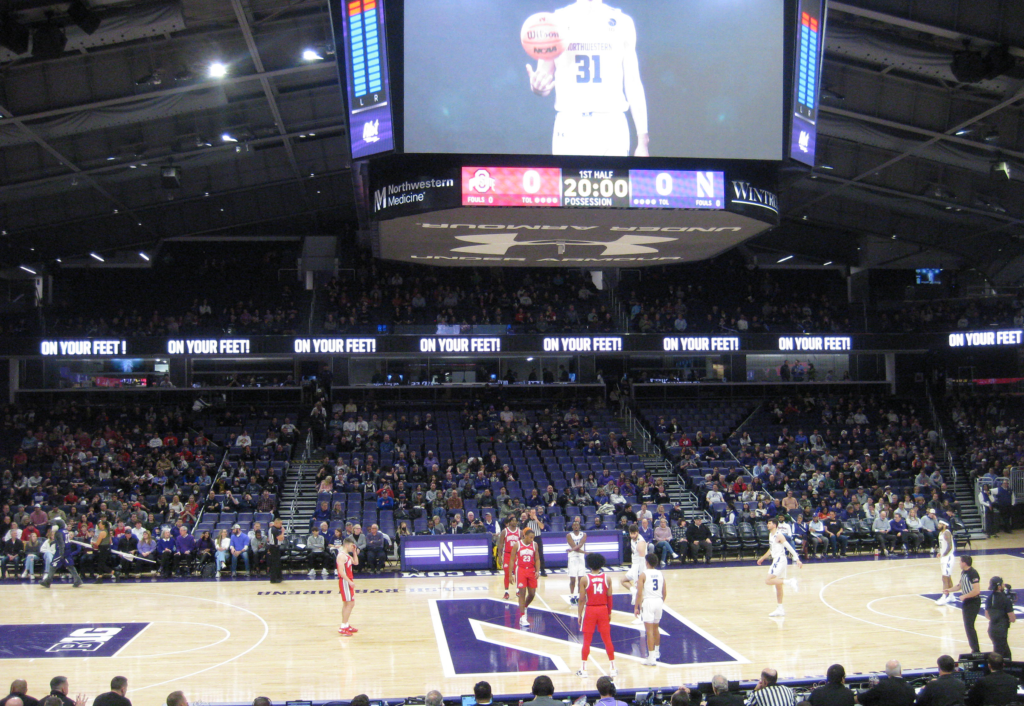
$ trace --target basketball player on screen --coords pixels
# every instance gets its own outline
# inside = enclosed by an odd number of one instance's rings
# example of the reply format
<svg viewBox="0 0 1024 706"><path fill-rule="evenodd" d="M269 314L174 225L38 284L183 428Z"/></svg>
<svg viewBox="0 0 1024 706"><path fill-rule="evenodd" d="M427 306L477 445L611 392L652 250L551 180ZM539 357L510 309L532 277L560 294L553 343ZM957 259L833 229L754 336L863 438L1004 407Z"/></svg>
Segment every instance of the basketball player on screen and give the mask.
<svg viewBox="0 0 1024 706"><path fill-rule="evenodd" d="M499 536L498 543L503 549L504 589L504 601L509 599L509 589L510 579L515 586L514 566L512 559L514 551L520 540L521 531L518 526L518 519L514 513L508 516L505 526Z"/></svg>
<svg viewBox="0 0 1024 706"><path fill-rule="evenodd" d="M357 546L351 538L346 538L343 543L343 550L338 552L336 564L338 572L340 593L343 601L342 622L338 631L342 636L351 636L359 631L349 625L350 616L354 607L355 591L352 566L358 565L358 557L359 551Z"/></svg>
<svg viewBox="0 0 1024 706"><path fill-rule="evenodd" d="M556 94L553 151L554 155L628 156L630 149L629 129L625 114L629 110L639 139L634 156L649 156L649 141L647 103L636 50L637 39L634 21L620 10L605 5L603 0L578 0L573 4L557 10L553 14L566 43L566 50L554 60L538 60L537 68L527 64L531 88L535 94L546 97L554 90Z"/></svg>
<svg viewBox="0 0 1024 706"><path fill-rule="evenodd" d="M608 577L601 572L605 562L601 554L593 553L586 556L585 561L588 572L580 578L580 590L578 606L578 618L583 636L582 649L582 667L576 674L583 679L587 677L587 663L590 652L590 647L595 630L600 634L610 663L609 675L614 678L617 674L614 658L615 654L610 631L610 615L612 607L612 584Z"/></svg>

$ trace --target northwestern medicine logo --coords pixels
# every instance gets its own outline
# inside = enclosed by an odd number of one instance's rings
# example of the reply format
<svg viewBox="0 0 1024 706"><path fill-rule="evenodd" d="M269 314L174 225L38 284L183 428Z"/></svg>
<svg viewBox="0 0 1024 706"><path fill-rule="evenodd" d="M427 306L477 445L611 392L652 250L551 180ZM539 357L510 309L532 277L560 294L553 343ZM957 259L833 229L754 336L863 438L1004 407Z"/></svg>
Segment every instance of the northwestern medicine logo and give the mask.
<svg viewBox="0 0 1024 706"><path fill-rule="evenodd" d="M109 657L115 656L146 628L150 623L88 623L84 624L58 624L0 625L0 659L27 659Z"/></svg>
<svg viewBox="0 0 1024 706"><path fill-rule="evenodd" d="M374 213L378 213L390 207L408 204L422 203L425 199L427 190L439 188L451 188L455 186L454 179L430 179L422 181L388 185L374 192Z"/></svg>

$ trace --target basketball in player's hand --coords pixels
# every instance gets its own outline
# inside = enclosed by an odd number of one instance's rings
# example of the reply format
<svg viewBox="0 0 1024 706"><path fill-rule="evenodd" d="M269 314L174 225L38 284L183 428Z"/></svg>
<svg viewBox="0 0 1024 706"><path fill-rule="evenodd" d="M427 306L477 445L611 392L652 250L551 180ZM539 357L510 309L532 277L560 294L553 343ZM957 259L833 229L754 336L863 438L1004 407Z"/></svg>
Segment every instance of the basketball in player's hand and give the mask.
<svg viewBox="0 0 1024 706"><path fill-rule="evenodd" d="M565 39L552 13L542 12L530 16L524 23L521 30L521 40L523 48L531 59L540 60L554 60L565 51Z"/></svg>

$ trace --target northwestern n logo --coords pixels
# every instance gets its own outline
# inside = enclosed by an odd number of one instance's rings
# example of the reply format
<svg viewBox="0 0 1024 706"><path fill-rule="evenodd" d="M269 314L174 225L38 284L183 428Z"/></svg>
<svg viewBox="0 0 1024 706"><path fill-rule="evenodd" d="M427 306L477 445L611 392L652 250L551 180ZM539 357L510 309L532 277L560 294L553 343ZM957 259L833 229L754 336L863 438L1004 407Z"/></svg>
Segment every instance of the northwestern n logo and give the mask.
<svg viewBox="0 0 1024 706"><path fill-rule="evenodd" d="M567 660L574 663L579 659L582 639L575 612L567 613L530 607L529 614L532 625L527 632L518 628L519 609L510 603L490 598L458 600L436 599L431 601L431 610L443 667L448 677L509 672L570 672ZM667 665L746 663L746 659L687 621L667 607L660 624L662 634L660 662ZM611 634L617 658L642 660L646 655L646 637L643 628L612 623ZM614 609L632 615L629 595L613 595ZM600 653L604 648L600 636L595 633L591 650Z"/></svg>

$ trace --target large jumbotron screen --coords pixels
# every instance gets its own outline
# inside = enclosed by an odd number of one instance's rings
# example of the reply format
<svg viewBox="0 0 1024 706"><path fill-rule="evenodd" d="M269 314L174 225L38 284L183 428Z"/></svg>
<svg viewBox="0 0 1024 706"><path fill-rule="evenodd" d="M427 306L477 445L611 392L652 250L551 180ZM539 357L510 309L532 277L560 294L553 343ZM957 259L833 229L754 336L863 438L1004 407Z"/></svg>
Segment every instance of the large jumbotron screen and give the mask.
<svg viewBox="0 0 1024 706"><path fill-rule="evenodd" d="M476 0L404 0L404 116L406 152L481 154L548 154L773 160L784 157L785 0L512 0L497 2ZM538 12L548 17L534 26L533 37L558 33L562 52L552 61L529 58L524 46L529 27L523 25Z"/></svg>

